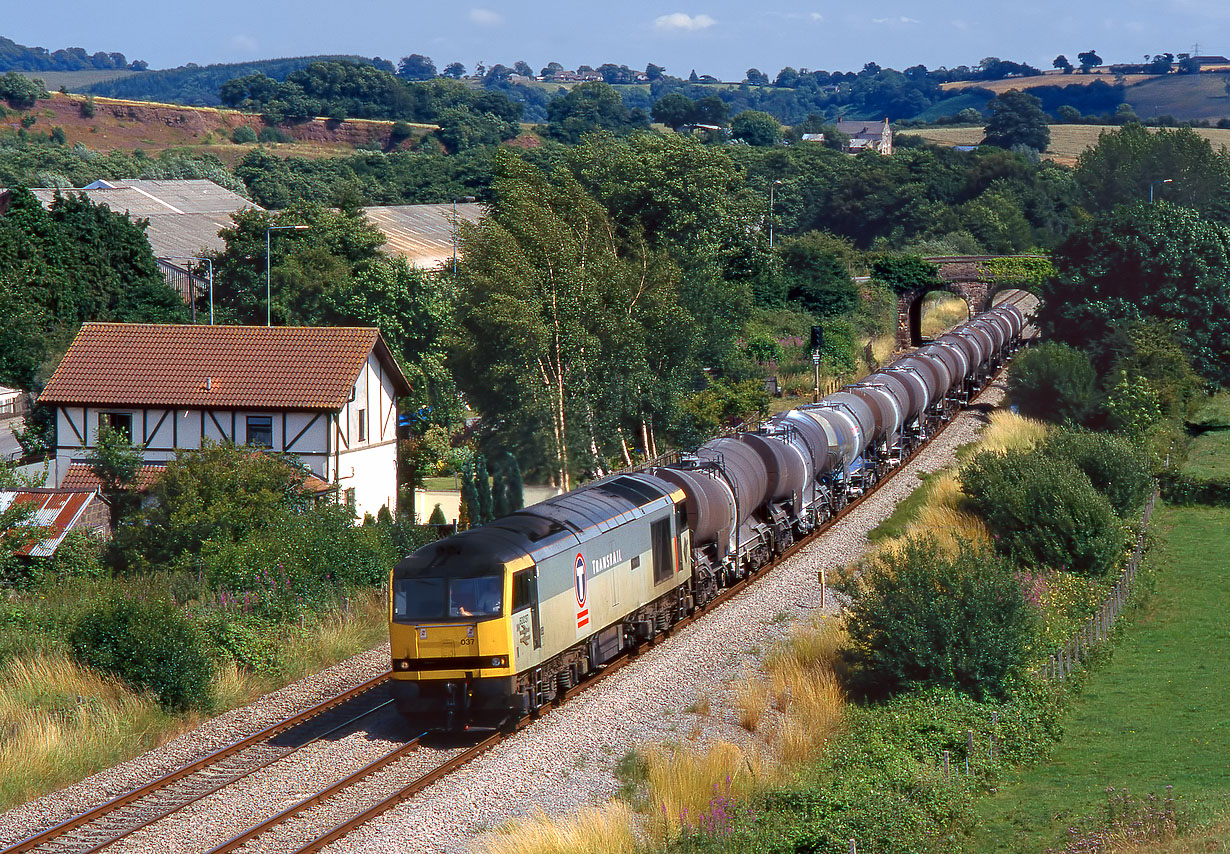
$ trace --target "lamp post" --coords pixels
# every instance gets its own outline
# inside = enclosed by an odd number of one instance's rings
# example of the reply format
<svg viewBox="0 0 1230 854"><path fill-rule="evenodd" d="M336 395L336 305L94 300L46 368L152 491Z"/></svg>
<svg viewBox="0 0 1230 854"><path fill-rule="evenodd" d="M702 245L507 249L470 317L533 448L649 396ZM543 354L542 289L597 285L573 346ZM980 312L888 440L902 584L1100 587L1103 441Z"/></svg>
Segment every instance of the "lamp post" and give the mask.
<svg viewBox="0 0 1230 854"><path fill-rule="evenodd" d="M453 276L456 280L458 267L458 260L457 251L459 236L459 221L457 215L457 207L458 199L453 197L452 202L453 247ZM466 196L461 198L462 203L471 203L475 201L475 196Z"/></svg>
<svg viewBox="0 0 1230 854"><path fill-rule="evenodd" d="M214 325L213 279L213 274L212 259L194 256L165 256L160 260L185 260L199 263L203 262L208 265L208 277L210 312L210 325ZM190 266L188 270L189 284L189 289L192 290L192 272ZM191 299L193 321L195 322L195 298Z"/></svg>
<svg viewBox="0 0 1230 854"><path fill-rule="evenodd" d="M267 319L266 326L271 326L271 277L270 254L270 235L273 230L305 230L310 227L307 225L291 225L287 226L268 226L266 230L267 242L266 252L267 296L266 304L267 308Z"/></svg>
<svg viewBox="0 0 1230 854"><path fill-rule="evenodd" d="M1149 197L1149 203L1152 205L1155 199L1154 192L1155 185L1172 183L1173 179L1168 178L1166 179L1162 179L1151 181L1149 183L1149 188L1150 192Z"/></svg>
<svg viewBox="0 0 1230 854"><path fill-rule="evenodd" d="M774 180L770 185L769 225L769 248L772 249L774 245L774 193L775 187L784 183L780 180Z"/></svg>

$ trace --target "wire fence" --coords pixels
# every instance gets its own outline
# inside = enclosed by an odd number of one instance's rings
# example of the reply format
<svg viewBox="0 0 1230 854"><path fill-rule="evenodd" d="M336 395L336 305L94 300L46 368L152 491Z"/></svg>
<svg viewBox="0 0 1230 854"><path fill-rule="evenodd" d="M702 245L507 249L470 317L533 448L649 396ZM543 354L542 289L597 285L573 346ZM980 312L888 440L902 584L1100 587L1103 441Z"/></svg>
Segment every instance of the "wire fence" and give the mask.
<svg viewBox="0 0 1230 854"><path fill-rule="evenodd" d="M1142 513L1140 531L1132 553L1118 580L1096 612L1085 621L1071 638L1053 654L1036 673L1051 681L1061 681L1070 677L1076 668L1081 666L1082 656L1087 659L1092 649L1109 639L1115 622L1128 602L1133 587L1136 581L1143 553L1146 532L1159 494L1156 487Z"/></svg>

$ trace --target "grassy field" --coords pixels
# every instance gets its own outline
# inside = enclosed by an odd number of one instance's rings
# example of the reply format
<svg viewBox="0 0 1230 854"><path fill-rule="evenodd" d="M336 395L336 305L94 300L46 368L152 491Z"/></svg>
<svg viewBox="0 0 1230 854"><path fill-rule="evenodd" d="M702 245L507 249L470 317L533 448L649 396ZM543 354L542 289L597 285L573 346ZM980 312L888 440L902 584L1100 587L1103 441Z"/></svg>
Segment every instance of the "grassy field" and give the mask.
<svg viewBox="0 0 1230 854"><path fill-rule="evenodd" d="M1230 478L1230 430L1218 430L1204 433L1194 439L1189 447L1188 458L1183 471L1192 477L1199 479Z"/></svg>
<svg viewBox="0 0 1230 854"><path fill-rule="evenodd" d="M1077 74L1060 74L1056 73L1029 77L1021 77L990 81L959 81L942 84L941 88L946 91L957 91L969 88L982 88L998 94L1011 89L1024 90L1035 87L1050 86L1088 85L1098 81L1114 85L1119 78L1109 73ZM1161 75L1131 74L1122 76L1128 86L1157 79Z"/></svg>
<svg viewBox="0 0 1230 854"><path fill-rule="evenodd" d="M1139 116L1171 115L1185 119L1213 119L1230 116L1230 93L1226 89L1230 75L1222 73L1203 73L1195 75L1171 75L1156 77L1129 88L1125 94L1127 99Z"/></svg>
<svg viewBox="0 0 1230 854"><path fill-rule="evenodd" d="M968 846L969 851L1036 852L1062 843L1067 829L1081 817L1097 815L1110 786L1141 796L1173 786L1173 796L1192 819L1200 823L1224 816L1230 804L1230 688L1225 651L1230 647L1230 625L1224 617L1230 606L1230 576L1225 571L1225 561L1210 556L1224 555L1230 543L1230 509L1203 507L1163 508L1155 518L1162 545L1152 560L1159 569L1156 593L1133 616L1110 661L1093 675L1065 722L1066 736L1048 761L1007 775L995 795L977 804L981 821Z"/></svg>
<svg viewBox="0 0 1230 854"><path fill-rule="evenodd" d="M123 69L90 69L75 71L48 71L18 72L28 77L42 80L49 91L56 92L62 87L70 92L79 92L95 84L123 78L140 72Z"/></svg>
<svg viewBox="0 0 1230 854"><path fill-rule="evenodd" d="M1117 125L1080 125L1054 124L1050 126L1051 142L1046 153L1048 157L1066 162L1072 162L1088 148L1096 144L1101 133L1117 131ZM984 134L982 127L946 127L904 130L900 133L919 136L929 142L943 146L979 144ZM1215 148L1230 148L1230 129L1214 128L1196 128L1195 132L1209 140Z"/></svg>

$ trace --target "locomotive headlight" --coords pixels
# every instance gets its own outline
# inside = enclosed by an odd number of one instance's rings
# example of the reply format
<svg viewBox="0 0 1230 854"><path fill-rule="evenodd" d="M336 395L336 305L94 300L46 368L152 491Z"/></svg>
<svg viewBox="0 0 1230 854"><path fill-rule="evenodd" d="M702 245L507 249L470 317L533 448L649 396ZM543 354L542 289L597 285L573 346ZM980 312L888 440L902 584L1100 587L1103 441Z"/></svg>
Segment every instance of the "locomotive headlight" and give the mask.
<svg viewBox="0 0 1230 854"><path fill-rule="evenodd" d="M507 665L507 658L501 656L499 657L492 657L490 661L491 667L502 667Z"/></svg>

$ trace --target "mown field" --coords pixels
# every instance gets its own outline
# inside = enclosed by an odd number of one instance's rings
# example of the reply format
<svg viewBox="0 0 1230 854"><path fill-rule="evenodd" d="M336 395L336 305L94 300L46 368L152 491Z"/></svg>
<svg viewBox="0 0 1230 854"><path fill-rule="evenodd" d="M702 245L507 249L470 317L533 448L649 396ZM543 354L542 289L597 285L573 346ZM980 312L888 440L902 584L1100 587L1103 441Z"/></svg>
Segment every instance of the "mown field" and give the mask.
<svg viewBox="0 0 1230 854"><path fill-rule="evenodd" d="M1096 144L1101 133L1117 131L1117 125L1104 125L1052 124L1050 128L1051 134L1051 143L1045 155L1066 162L1073 162L1087 149ZM984 134L983 127L946 127L902 130L902 134L916 135L936 145L974 145L980 142ZM1195 132L1207 139L1216 147L1230 148L1230 129L1214 128L1194 128Z"/></svg>
<svg viewBox="0 0 1230 854"><path fill-rule="evenodd" d="M1118 76L1103 72L1088 74L1046 74L1029 77L1020 77L989 81L959 81L941 84L941 88L946 91L956 91L969 88L982 88L998 94L1011 89L1025 90L1036 87L1050 86L1088 85L1098 81L1113 84L1119 80ZM1155 79L1161 75L1137 74L1123 75L1123 81L1129 86Z"/></svg>
<svg viewBox="0 0 1230 854"><path fill-rule="evenodd" d="M1080 817L1099 816L1112 788L1120 798L1125 788L1131 797L1173 794L1181 814L1197 824L1224 818L1230 809L1230 705L1230 625L1224 617L1230 607L1230 576L1225 571L1225 561L1213 558L1230 550L1230 509L1210 507L1166 507L1154 518L1161 546L1151 559L1157 568L1156 591L1132 617L1109 662L1094 673L1065 721L1065 737L1047 761L1006 774L995 795L977 804L980 822L968 849L989 852L1036 852L1062 846L1069 827Z"/></svg>
<svg viewBox="0 0 1230 854"><path fill-rule="evenodd" d="M25 71L17 72L33 79L41 79L48 90L54 92L63 88L70 92L80 92L95 84L131 76L140 72L124 69L89 69L76 71Z"/></svg>

